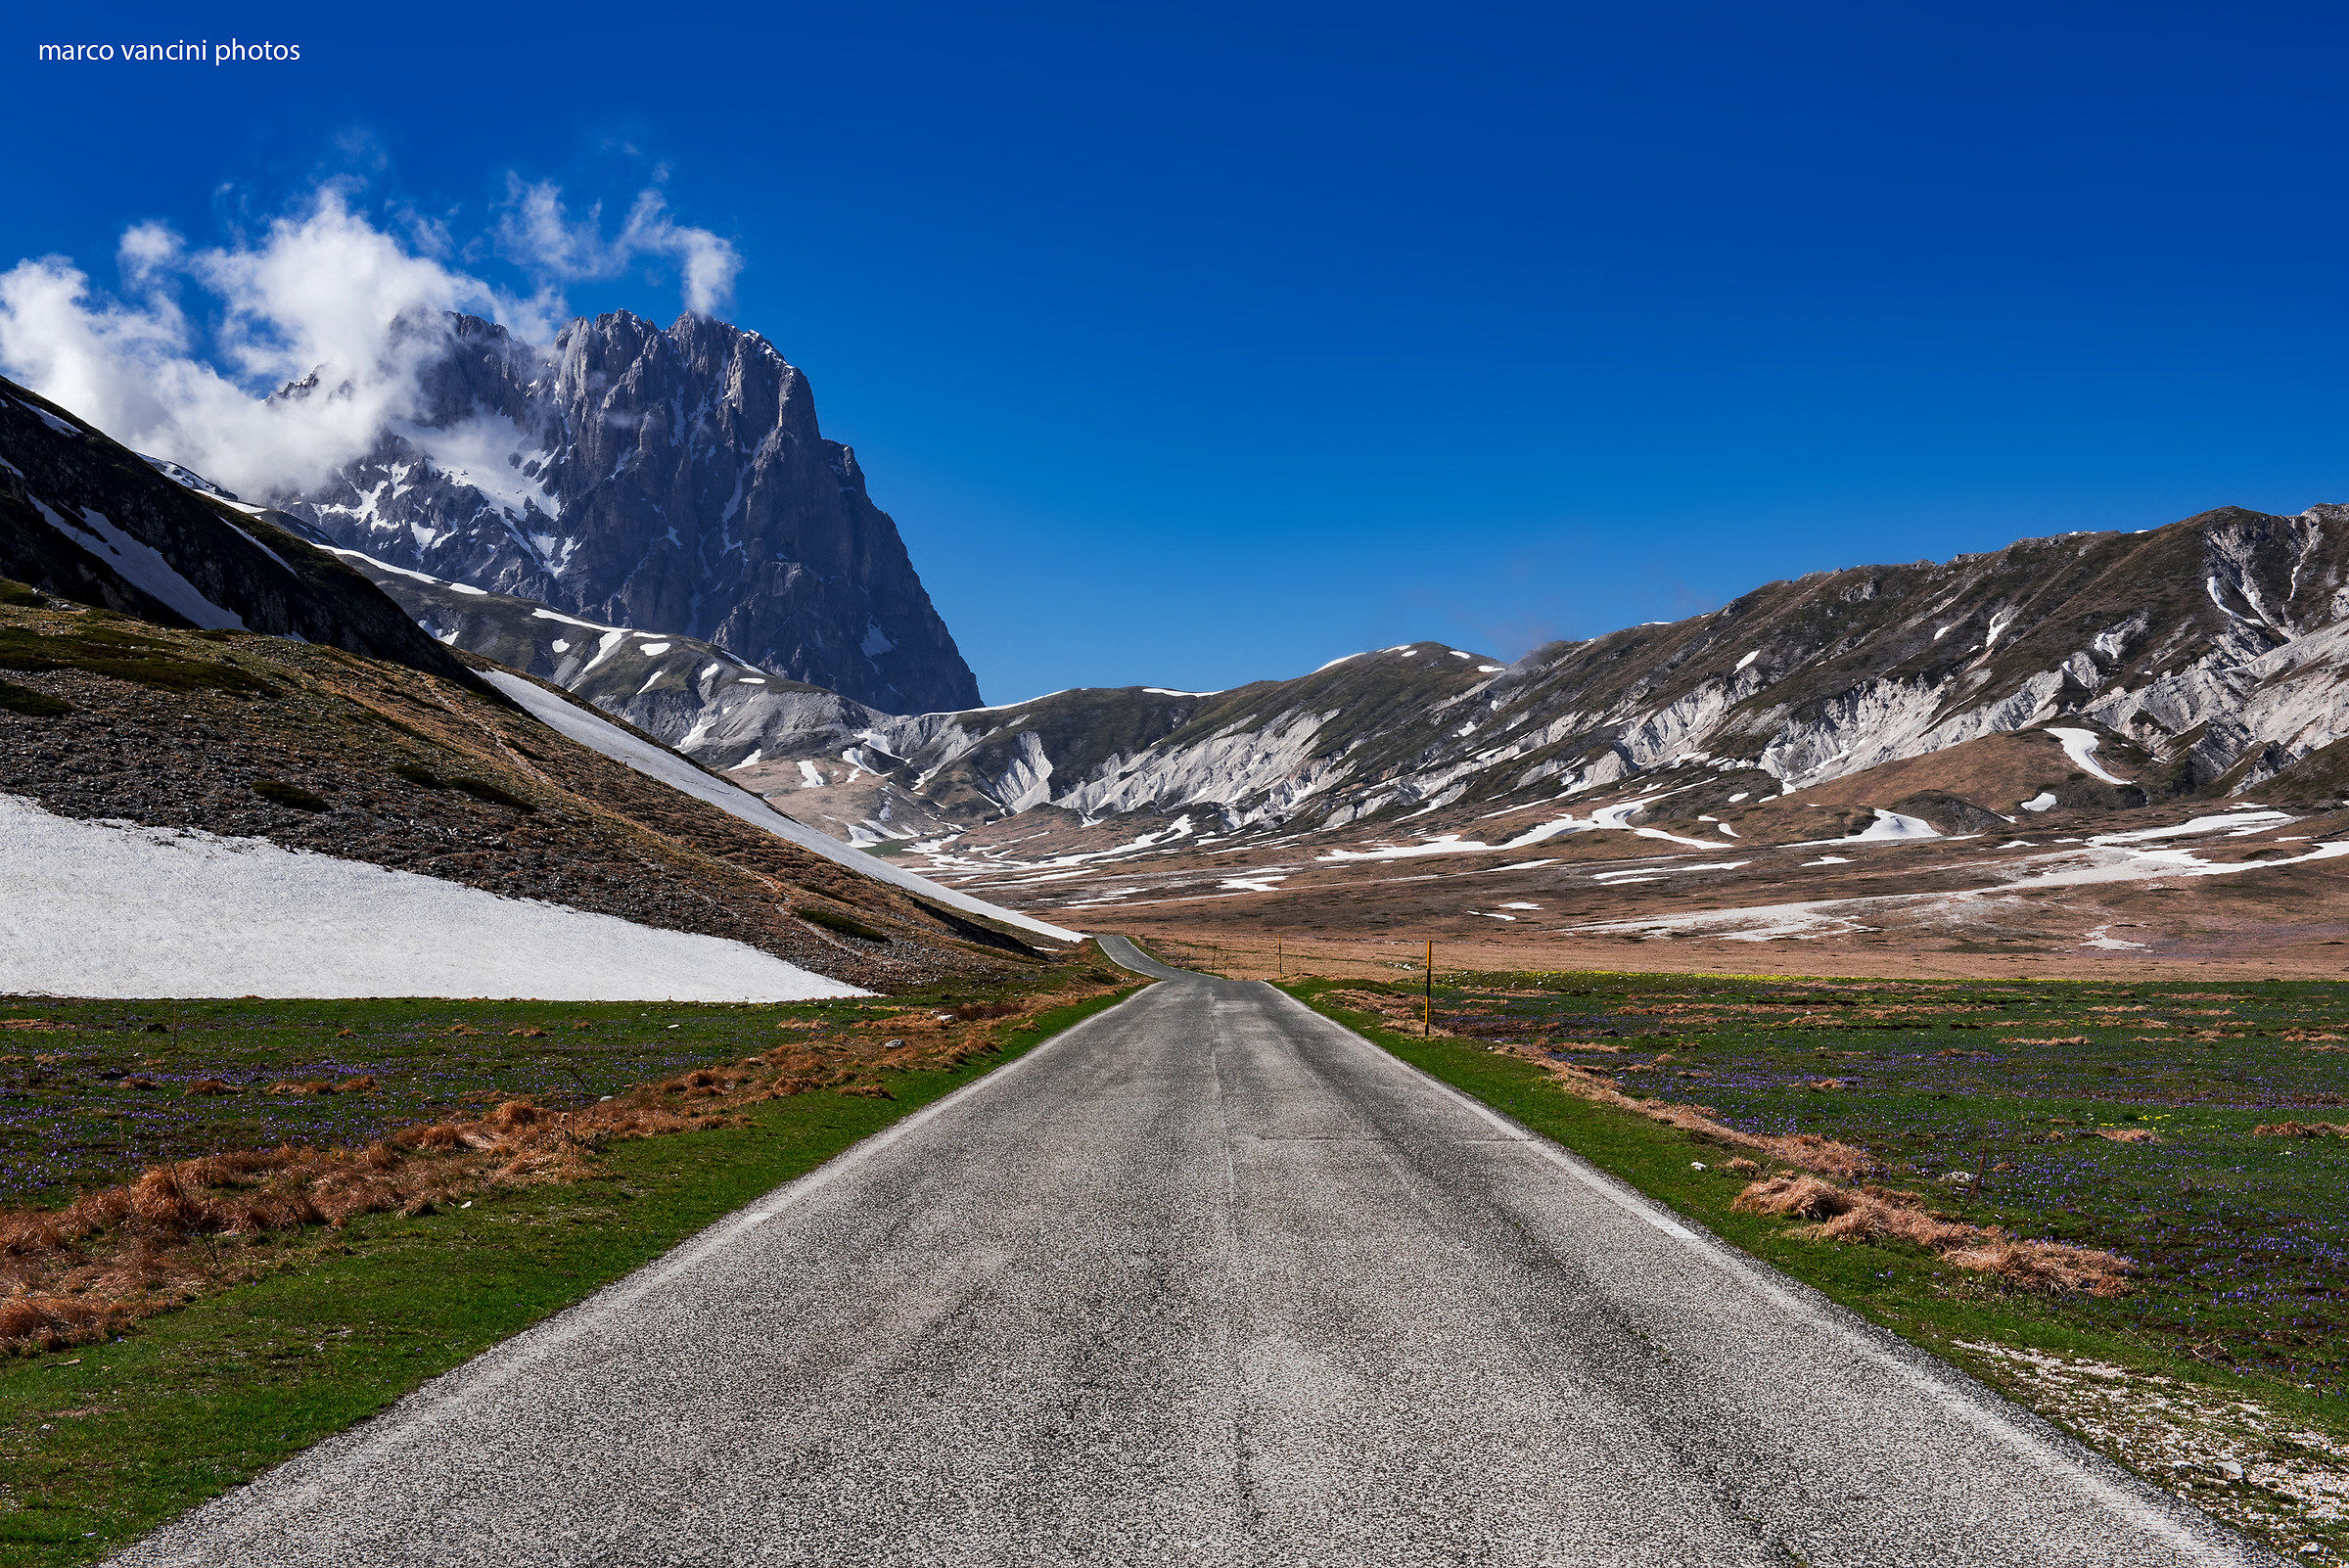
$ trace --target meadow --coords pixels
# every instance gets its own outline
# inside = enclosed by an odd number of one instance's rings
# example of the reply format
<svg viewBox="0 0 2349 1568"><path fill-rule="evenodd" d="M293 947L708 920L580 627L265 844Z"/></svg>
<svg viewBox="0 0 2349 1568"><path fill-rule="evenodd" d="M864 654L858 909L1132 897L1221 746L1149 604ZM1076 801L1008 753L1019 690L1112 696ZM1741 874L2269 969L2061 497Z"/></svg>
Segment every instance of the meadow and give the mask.
<svg viewBox="0 0 2349 1568"><path fill-rule="evenodd" d="M1870 1317L1957 1361L2163 1485L2292 1552L2336 1553L2349 1544L2349 988L2330 983L2131 984L1520 973L1438 976L1423 1036L1421 982L1300 981L1291 992ZM2070 1273L2033 1267L2033 1259L2110 1260Z"/></svg>

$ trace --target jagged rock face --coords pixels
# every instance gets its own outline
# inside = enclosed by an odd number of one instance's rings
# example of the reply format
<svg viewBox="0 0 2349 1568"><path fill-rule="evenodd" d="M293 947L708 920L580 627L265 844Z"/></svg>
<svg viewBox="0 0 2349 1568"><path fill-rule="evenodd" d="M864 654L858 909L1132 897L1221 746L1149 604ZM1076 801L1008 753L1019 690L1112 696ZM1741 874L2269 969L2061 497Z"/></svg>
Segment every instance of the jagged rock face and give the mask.
<svg viewBox="0 0 2349 1568"><path fill-rule="evenodd" d="M544 354L475 317L452 318L449 353L427 379L421 418L389 431L376 450L316 492L281 502L344 545L394 566L544 603L599 622L703 639L775 674L823 686L887 712L918 712L975 705L978 685L923 588L891 519L871 502L852 449L821 437L807 380L757 334L687 315L665 330L624 312L572 322ZM281 395L318 395L318 389L297 386Z"/></svg>

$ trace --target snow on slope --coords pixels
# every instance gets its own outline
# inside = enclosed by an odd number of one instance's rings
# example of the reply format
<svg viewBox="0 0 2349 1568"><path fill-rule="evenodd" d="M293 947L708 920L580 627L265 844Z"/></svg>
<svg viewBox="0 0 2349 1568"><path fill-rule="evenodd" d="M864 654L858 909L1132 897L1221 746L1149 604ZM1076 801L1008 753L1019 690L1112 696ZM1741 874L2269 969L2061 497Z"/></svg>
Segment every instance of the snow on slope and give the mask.
<svg viewBox="0 0 2349 1568"><path fill-rule="evenodd" d="M2100 739L2092 731L2079 728L2049 726L2047 732L2058 739L2069 759L2081 768L2107 783L2122 785L2131 782L2109 771L2094 759Z"/></svg>
<svg viewBox="0 0 2349 1568"><path fill-rule="evenodd" d="M1535 826L1497 845L1464 839L1455 832L1409 845L1387 845L1360 851L1338 849L1317 857L1326 861L1393 859L1426 855L1516 850L1564 834L1597 831L1625 831L1636 836L1708 849L1718 847L1711 841L1691 839L1652 827L1633 826L1628 819L1660 796L1651 796L1596 808L1589 818L1579 818L1570 812L1559 818Z"/></svg>
<svg viewBox="0 0 2349 1568"><path fill-rule="evenodd" d="M573 740L834 862L929 899L1063 943L1082 942L1083 936L948 889L849 846L779 813L759 797L709 774L667 750L645 742L563 697L520 676L492 669L484 676L534 715Z"/></svg>
<svg viewBox="0 0 2349 1568"><path fill-rule="evenodd" d="M19 797L0 795L0 992L107 996L519 996L570 1000L781 1001L869 994L731 940L660 930L548 903L513 899L437 879L278 847L264 840L61 818Z"/></svg>
<svg viewBox="0 0 2349 1568"><path fill-rule="evenodd" d="M125 580L182 616L200 629L248 629L240 616L214 603L184 577L161 553L115 526L104 514L83 507L81 520L66 517L35 496L31 503L39 515L54 529L106 563Z"/></svg>

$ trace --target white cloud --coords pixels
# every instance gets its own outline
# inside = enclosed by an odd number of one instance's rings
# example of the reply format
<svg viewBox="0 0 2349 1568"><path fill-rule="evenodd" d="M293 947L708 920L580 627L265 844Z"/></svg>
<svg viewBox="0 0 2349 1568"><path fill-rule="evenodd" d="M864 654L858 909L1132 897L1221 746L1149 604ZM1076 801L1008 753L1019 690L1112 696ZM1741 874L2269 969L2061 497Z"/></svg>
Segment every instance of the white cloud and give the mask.
<svg viewBox="0 0 2349 1568"><path fill-rule="evenodd" d="M388 421L414 413L420 372L445 349L444 310L497 311L500 298L488 285L411 253L329 192L301 214L279 219L252 246L188 253L177 235L155 223L131 228L119 247L125 298L108 298L67 257L28 258L0 276L0 368L137 449L175 460L242 493L280 496L308 487L369 447ZM212 355L203 355L176 292L191 282L218 300L220 314ZM272 400L267 392L315 371L331 395Z"/></svg>
<svg viewBox="0 0 2349 1568"><path fill-rule="evenodd" d="M728 303L743 259L731 244L709 230L676 223L668 214L665 201L655 188L640 192L616 237L604 239L601 203L591 206L583 217L574 221L563 202L561 188L549 182L530 183L509 176L509 208L497 228L500 249L526 267L563 281L614 278L642 257L673 261L682 275L686 307L699 314L711 314Z"/></svg>
<svg viewBox="0 0 2349 1568"><path fill-rule="evenodd" d="M67 256L27 258L0 275L0 369L136 449L182 463L251 499L282 498L306 491L372 447L383 432L419 418L421 374L447 348L447 311L485 315L527 342L547 343L566 317L562 283L614 276L641 260L668 262L679 271L688 308L707 314L724 303L741 261L733 247L708 231L675 223L656 190L640 193L616 237L603 238L600 207L571 221L556 187L513 182L514 202L497 229L500 245L531 277L535 292L517 296L443 260L455 251L444 227L408 215L387 228L354 209L339 188L320 190L304 209L272 222L256 240L193 253L168 226L147 222L126 230L117 251L122 292L110 296ZM272 399L273 391L316 373L320 394ZM208 337L192 322L182 293L200 298Z"/></svg>

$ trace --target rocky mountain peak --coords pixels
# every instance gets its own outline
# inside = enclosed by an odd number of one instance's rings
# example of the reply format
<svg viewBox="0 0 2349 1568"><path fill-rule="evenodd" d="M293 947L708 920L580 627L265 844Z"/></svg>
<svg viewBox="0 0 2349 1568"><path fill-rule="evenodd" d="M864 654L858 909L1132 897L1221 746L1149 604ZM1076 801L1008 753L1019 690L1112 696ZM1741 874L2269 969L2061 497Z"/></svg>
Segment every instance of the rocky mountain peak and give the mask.
<svg viewBox="0 0 2349 1568"><path fill-rule="evenodd" d="M285 504L344 545L383 562L475 587L530 598L599 621L700 638L779 674L830 688L888 713L971 707L980 699L976 682L923 588L891 518L872 503L852 450L821 436L809 383L761 335L703 316L684 315L665 329L625 311L572 321L542 349L479 317L450 316L447 348L424 379L417 417L389 429L375 450L315 491Z"/></svg>

